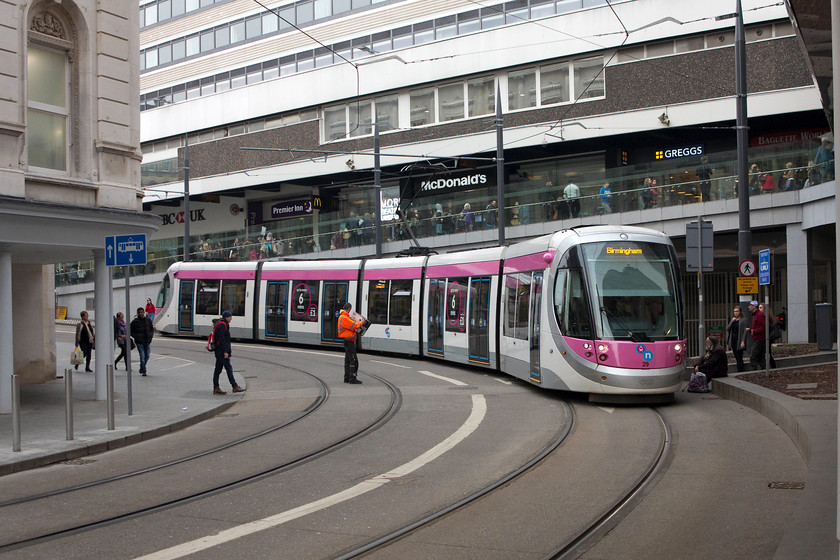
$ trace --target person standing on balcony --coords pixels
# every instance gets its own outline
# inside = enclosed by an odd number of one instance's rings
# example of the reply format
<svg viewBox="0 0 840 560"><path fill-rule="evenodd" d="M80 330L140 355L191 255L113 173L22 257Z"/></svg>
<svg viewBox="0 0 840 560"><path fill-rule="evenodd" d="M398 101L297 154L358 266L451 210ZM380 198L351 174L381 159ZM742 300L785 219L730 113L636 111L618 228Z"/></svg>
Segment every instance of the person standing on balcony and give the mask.
<svg viewBox="0 0 840 560"><path fill-rule="evenodd" d="M565 200L568 201L570 214L572 218L577 218L580 213L580 190L577 185L570 181L564 189L563 194Z"/></svg>
<svg viewBox="0 0 840 560"><path fill-rule="evenodd" d="M708 163L708 156L702 155L700 160L700 164L697 169L696 172L697 177L700 182L700 188L703 202L709 202L711 199L711 182L710 180L713 170Z"/></svg>
<svg viewBox="0 0 840 560"><path fill-rule="evenodd" d="M605 182L601 188L599 192L601 204L604 215L612 213L611 206L612 192L610 186L610 182Z"/></svg>

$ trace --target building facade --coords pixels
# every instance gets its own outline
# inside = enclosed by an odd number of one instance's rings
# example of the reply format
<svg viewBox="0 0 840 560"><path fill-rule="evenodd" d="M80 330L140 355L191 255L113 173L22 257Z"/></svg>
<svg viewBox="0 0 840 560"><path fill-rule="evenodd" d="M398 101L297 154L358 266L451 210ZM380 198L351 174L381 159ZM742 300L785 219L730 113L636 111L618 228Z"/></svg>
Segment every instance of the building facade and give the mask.
<svg viewBox="0 0 840 560"><path fill-rule="evenodd" d="M469 1L345 0L297 0L259 4L245 0L158 0L140 3L141 104L144 208L164 220L150 247L157 271L184 255L185 224L190 224L190 259L306 258L373 255L376 214L380 215L386 255L407 247L412 236L438 251L497 243L499 222L513 241L563 227L599 223L641 224L665 231L683 248L686 223L702 215L716 223L716 271L705 279L713 296L710 328L719 328L738 298L735 114L735 36L731 2L678 3L655 0L527 0L481 5ZM834 162L818 155L823 138L833 141L817 87L786 6L744 1L749 97L753 251L770 247L774 255L773 306L789 312L789 341L802 342L814 338L813 304L834 300ZM503 172L496 174L496 104L503 114ZM374 186L374 136L381 146L381 189ZM563 199L566 185L576 184L581 197L573 204ZM807 276L807 282L788 282L791 271ZM686 282L686 303L697 300ZM188 184L190 209L183 204ZM464 221L466 203L473 217ZM183 171L188 157L189 182Z"/></svg>
<svg viewBox="0 0 840 560"><path fill-rule="evenodd" d="M93 259L101 265L96 272L95 306L110 315L110 276L104 264L105 235L152 233L160 222L159 218L142 213L140 182L140 115L135 101L139 95L139 70L136 60L139 43L137 12L133 7L82 0L4 2L0 8L4 24L0 29L3 56L0 61L3 94L0 98L0 265L0 301L7 319L0 326L5 355L0 366L0 412L11 411L10 375L17 374L22 383L38 383L55 378L57 358L55 340L55 267L57 263ZM103 354L97 362L97 395L103 394L107 344L101 344ZM109 333L109 320L100 332Z"/></svg>

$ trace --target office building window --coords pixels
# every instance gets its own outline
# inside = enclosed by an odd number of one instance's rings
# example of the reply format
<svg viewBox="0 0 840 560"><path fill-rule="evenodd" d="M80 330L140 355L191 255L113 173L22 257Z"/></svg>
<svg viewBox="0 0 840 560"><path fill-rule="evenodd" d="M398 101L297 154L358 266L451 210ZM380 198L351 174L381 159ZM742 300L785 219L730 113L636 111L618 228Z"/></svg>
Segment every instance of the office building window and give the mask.
<svg viewBox="0 0 840 560"><path fill-rule="evenodd" d="M508 73L508 106L509 110L515 110L536 107L536 73L534 67L529 69L514 71Z"/></svg>
<svg viewBox="0 0 840 560"><path fill-rule="evenodd" d="M421 89L410 91L410 126L421 126L434 123L436 121L435 114L435 93L434 88L425 88Z"/></svg>

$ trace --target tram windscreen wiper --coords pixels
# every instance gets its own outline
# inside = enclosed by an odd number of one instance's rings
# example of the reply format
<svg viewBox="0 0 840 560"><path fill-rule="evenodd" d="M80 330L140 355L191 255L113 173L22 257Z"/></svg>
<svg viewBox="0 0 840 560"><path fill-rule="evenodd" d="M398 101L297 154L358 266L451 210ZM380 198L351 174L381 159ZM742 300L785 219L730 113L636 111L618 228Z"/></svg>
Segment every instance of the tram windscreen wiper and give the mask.
<svg viewBox="0 0 840 560"><path fill-rule="evenodd" d="M629 335L631 341L636 342L650 342L651 340L649 336L644 332L630 332Z"/></svg>

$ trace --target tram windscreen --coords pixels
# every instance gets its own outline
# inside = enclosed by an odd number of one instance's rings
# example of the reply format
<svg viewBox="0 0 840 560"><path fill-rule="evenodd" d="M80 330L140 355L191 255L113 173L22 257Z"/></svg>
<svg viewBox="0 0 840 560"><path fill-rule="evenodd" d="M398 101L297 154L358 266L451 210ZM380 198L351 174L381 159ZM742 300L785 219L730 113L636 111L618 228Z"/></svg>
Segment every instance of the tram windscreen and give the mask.
<svg viewBox="0 0 840 560"><path fill-rule="evenodd" d="M680 305L674 270L668 246L662 244L627 242L606 242L586 244L582 247L591 294L594 300L593 316L598 338L604 340L631 340L637 342L681 339Z"/></svg>
<svg viewBox="0 0 840 560"><path fill-rule="evenodd" d="M169 274L166 274L164 277L158 292L156 300L156 307L159 309L164 307L168 302L170 298L170 294L171 288Z"/></svg>

